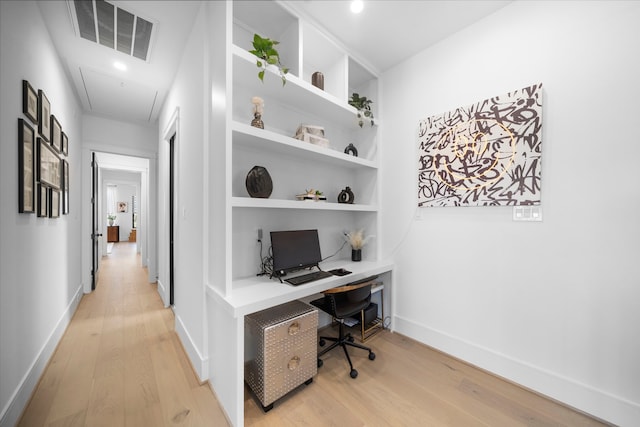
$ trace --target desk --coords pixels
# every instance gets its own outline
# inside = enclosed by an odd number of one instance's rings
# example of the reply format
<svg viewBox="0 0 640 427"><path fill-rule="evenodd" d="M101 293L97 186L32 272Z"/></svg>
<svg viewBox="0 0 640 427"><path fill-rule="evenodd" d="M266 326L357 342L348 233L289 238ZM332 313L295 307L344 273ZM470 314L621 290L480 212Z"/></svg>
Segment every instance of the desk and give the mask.
<svg viewBox="0 0 640 427"><path fill-rule="evenodd" d="M294 300L309 297L331 288L343 285L375 275L385 275L378 278L385 283L384 291L386 295L384 301L388 308L392 307L392 276L394 264L390 261L369 261L353 262L347 259L321 263L321 268L326 271L341 267L353 272L345 276L334 276L297 286L293 286L265 276L245 278L234 280L231 295L222 295L214 287L207 285L206 290L207 299L206 308L208 314L209 357L207 361L209 373L209 381L234 426L244 426L244 397L245 325L243 316ZM385 313L393 314L393 310L385 309Z"/></svg>

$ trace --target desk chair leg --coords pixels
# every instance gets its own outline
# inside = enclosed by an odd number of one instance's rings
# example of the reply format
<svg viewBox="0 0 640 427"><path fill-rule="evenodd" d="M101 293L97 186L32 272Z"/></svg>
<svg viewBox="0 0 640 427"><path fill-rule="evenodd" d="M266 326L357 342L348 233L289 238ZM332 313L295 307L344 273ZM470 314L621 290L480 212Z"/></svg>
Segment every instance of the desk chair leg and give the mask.
<svg viewBox="0 0 640 427"><path fill-rule="evenodd" d="M375 358L375 353L369 348L354 342L353 338L350 333L344 334L344 323L339 321L339 334L338 338L332 337L325 337L321 336L319 342L320 346L324 346L326 340L334 342L329 346L318 353L317 367L321 367L323 365L323 361L319 357L338 346L342 347L350 367L350 376L355 379L358 375L358 371L354 368L349 354L347 350L347 345L365 350L369 352L368 358L373 361Z"/></svg>

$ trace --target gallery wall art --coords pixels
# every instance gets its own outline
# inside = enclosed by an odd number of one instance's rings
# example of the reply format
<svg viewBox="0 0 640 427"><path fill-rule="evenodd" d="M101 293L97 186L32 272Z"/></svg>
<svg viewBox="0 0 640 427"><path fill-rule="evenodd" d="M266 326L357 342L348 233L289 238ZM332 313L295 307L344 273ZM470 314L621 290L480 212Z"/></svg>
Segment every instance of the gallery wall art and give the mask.
<svg viewBox="0 0 640 427"><path fill-rule="evenodd" d="M541 200L542 110L542 84L536 84L425 119L419 122L418 139L418 205L422 207L453 206L498 206L539 205Z"/></svg>

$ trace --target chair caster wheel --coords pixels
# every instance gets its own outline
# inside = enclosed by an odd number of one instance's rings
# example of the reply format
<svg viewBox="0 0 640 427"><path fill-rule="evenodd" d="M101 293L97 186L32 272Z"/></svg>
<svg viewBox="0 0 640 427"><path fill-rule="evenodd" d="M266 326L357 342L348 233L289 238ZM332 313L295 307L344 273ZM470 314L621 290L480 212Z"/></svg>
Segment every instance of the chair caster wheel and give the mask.
<svg viewBox="0 0 640 427"><path fill-rule="evenodd" d="M373 360L371 361L375 360L376 356L375 353L371 352L370 352L368 356L369 360Z"/></svg>
<svg viewBox="0 0 640 427"><path fill-rule="evenodd" d="M317 367L319 368L323 366L323 361L321 359L317 359Z"/></svg>
<svg viewBox="0 0 640 427"><path fill-rule="evenodd" d="M347 338L349 342L354 342L354 337L352 336L348 336L348 338Z"/></svg>
<svg viewBox="0 0 640 427"><path fill-rule="evenodd" d="M326 343L324 339L320 339L319 342L319 344L321 347L325 345Z"/></svg>
<svg viewBox="0 0 640 427"><path fill-rule="evenodd" d="M350 377L354 379L358 376L358 371L356 369L352 369L350 372Z"/></svg>

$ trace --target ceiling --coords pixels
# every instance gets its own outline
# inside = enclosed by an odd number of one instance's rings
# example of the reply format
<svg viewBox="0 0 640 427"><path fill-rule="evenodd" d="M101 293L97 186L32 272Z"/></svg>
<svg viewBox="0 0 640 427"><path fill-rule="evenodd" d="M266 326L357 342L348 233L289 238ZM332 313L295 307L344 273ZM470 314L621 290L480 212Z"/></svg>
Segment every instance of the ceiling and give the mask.
<svg viewBox="0 0 640 427"><path fill-rule="evenodd" d="M146 62L79 37L74 22L74 6L71 0L38 1L47 27L59 55L66 68L85 111L98 115L125 121L151 124L155 123L176 71L193 24L202 1L109 1L115 5L154 23L155 30ZM303 17L328 31L360 61L377 73L383 72L426 48L503 7L511 2L502 0L444 0L412 1L396 0L365 0L364 10L356 16L349 11L349 1L295 0L282 2ZM127 71L119 71L112 65L116 60L127 65Z"/></svg>

